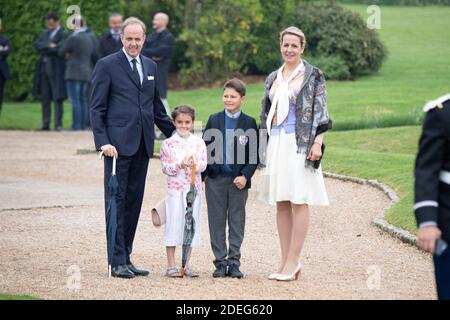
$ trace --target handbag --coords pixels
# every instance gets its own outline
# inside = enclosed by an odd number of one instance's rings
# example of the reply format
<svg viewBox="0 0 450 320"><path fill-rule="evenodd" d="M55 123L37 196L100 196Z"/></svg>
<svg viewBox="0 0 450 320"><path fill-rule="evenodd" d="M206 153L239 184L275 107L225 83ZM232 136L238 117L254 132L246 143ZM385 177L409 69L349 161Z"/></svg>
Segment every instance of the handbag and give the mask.
<svg viewBox="0 0 450 320"><path fill-rule="evenodd" d="M166 220L166 207L165 198L161 200L151 209L152 221L153 225L156 227L160 227L165 224Z"/></svg>

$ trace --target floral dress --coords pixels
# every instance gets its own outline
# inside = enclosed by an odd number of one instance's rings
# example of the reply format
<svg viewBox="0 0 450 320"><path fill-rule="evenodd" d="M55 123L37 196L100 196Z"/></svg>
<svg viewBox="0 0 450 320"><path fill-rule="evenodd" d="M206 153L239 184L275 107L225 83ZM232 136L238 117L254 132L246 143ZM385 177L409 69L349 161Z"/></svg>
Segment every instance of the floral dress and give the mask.
<svg viewBox="0 0 450 320"><path fill-rule="evenodd" d="M195 185L197 192L193 207L193 215L195 222L195 234L192 242L192 246L198 245L201 238L201 204L202 186L201 173L205 170L207 165L206 146L202 139L191 134L184 138L176 133L171 137L163 141L160 152L161 165L162 171L167 177L166 208L166 218L164 242L164 246L175 246L182 245L185 221L186 205L186 195L190 188L191 178L192 173L191 168L182 168L181 164L185 157L195 155L196 170Z"/></svg>

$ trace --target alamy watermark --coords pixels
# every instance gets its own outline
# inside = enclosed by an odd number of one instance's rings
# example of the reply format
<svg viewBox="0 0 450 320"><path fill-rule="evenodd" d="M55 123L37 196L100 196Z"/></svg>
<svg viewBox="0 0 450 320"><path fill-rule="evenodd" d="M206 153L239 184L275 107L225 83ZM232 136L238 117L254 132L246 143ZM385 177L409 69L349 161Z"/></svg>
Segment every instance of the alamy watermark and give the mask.
<svg viewBox="0 0 450 320"><path fill-rule="evenodd" d="M379 6L375 5L371 5L367 7L366 12L369 16L366 21L367 28L372 30L375 29L380 30L381 28L381 10Z"/></svg>
<svg viewBox="0 0 450 320"><path fill-rule="evenodd" d="M67 268L66 274L68 275L68 276L66 284L66 288L70 291L77 291L81 290L81 271L79 266L77 265L72 265Z"/></svg>

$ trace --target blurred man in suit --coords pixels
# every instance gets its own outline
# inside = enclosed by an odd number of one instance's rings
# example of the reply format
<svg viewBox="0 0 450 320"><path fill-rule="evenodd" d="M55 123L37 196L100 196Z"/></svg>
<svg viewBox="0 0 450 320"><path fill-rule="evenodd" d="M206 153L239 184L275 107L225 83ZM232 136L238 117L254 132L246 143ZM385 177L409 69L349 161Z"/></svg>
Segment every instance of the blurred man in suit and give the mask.
<svg viewBox="0 0 450 320"><path fill-rule="evenodd" d="M55 105L55 130L59 131L62 127L63 107L63 101L66 97L66 93L64 77L65 71L65 63L64 59L58 55L58 51L61 45L67 37L67 34L60 24L59 18L56 13L49 13L45 18L47 29L40 34L34 45L39 54L39 58L37 63L33 88L33 93L36 97L40 97L42 102L43 122L41 130L50 130L51 106L52 100Z"/></svg>
<svg viewBox="0 0 450 320"><path fill-rule="evenodd" d="M117 233L112 265L112 273L113 277L129 278L148 275L148 271L140 270L132 264L130 257L143 199L149 158L153 156L154 140L154 129L155 123L166 136L171 136L175 128L171 120L166 113L156 85L158 78L156 63L140 54L145 41L146 28L144 23L136 18L132 17L125 20L121 28L121 40L123 44L123 49L99 60L95 67L92 78L91 119L96 149L102 150L105 156L104 168L105 194L105 210L108 206L107 199L107 183L112 170L112 157L117 157L116 173L120 188L117 198Z"/></svg>
<svg viewBox="0 0 450 320"><path fill-rule="evenodd" d="M118 51L122 48L122 43L120 39L120 29L123 22L122 14L116 13L112 13L109 18L109 26L110 30L105 33L100 37L99 42L99 54L100 58L109 55Z"/></svg>
<svg viewBox="0 0 450 320"><path fill-rule="evenodd" d="M65 77L68 96L72 106L72 130L84 130L86 122L88 109L87 100L87 89L93 67L93 62L96 56L94 39L90 34L86 32L87 28L84 17L80 16L74 16L74 22L75 30L62 45L59 50L60 56L65 57L66 61Z"/></svg>
<svg viewBox="0 0 450 320"><path fill-rule="evenodd" d="M158 88L166 110L166 114L170 114L170 108L167 100L168 78L170 65L175 39L171 32L167 28L169 21L169 17L166 13L156 13L153 19L153 25L154 31L149 35L143 54L155 61L158 67L158 78L159 76Z"/></svg>
<svg viewBox="0 0 450 320"><path fill-rule="evenodd" d="M4 85L6 80L10 79L10 73L9 66L7 60L8 55L10 50L9 41L9 40L2 32L2 21L0 18L0 116L1 114L2 105L3 99L3 95Z"/></svg>
<svg viewBox="0 0 450 320"><path fill-rule="evenodd" d="M437 290L439 299L450 300L450 249L444 249L450 242L450 93L426 104L424 110L427 114L424 121L422 134L415 166L415 200L414 209L419 230L418 235L418 245L425 250L433 254Z"/></svg>

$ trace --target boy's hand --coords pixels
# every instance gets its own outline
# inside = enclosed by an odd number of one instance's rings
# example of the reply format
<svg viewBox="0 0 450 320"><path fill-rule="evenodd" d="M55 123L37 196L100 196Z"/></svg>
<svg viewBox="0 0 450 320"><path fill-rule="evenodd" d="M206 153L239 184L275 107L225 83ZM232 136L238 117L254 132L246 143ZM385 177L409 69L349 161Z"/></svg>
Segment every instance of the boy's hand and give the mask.
<svg viewBox="0 0 450 320"><path fill-rule="evenodd" d="M233 182L238 189L241 190L246 187L247 179L245 176L238 176L240 177L236 177Z"/></svg>

